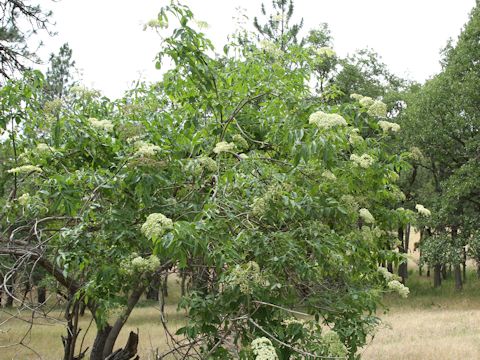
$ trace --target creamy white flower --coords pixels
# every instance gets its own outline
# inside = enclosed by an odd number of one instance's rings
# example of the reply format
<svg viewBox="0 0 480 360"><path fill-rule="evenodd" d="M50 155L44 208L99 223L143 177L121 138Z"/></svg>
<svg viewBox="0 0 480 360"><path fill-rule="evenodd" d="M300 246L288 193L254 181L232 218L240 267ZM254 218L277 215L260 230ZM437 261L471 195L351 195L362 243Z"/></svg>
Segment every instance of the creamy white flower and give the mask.
<svg viewBox="0 0 480 360"><path fill-rule="evenodd" d="M424 156L419 148L414 146L415 147L410 148L410 153L411 158L418 161L422 160Z"/></svg>
<svg viewBox="0 0 480 360"><path fill-rule="evenodd" d="M309 116L309 123L315 125L320 128L327 129L338 126L347 126L347 122L341 115L337 114L328 114L322 111L318 111L313 113Z"/></svg>
<svg viewBox="0 0 480 360"><path fill-rule="evenodd" d="M36 147L37 152L42 153L47 153L53 151L54 151L54 149L46 144L44 143L38 143Z"/></svg>
<svg viewBox="0 0 480 360"><path fill-rule="evenodd" d="M95 118L89 118L88 120L91 126L96 129L98 130L102 130L108 132L114 131L113 130L113 128L114 126L112 122L108 120L99 120Z"/></svg>
<svg viewBox="0 0 480 360"><path fill-rule="evenodd" d="M218 154L222 152L229 152L234 150L235 146L235 144L233 143L229 143L225 141L220 141L222 142L217 143L214 149L213 150L214 153Z"/></svg>
<svg viewBox="0 0 480 360"><path fill-rule="evenodd" d="M397 292L401 297L406 298L408 297L409 292L409 288L405 286L397 280L391 280L393 281L389 281L387 285L389 289Z"/></svg>
<svg viewBox="0 0 480 360"><path fill-rule="evenodd" d="M281 49L273 42L268 40L261 40L259 46L260 44L260 48L271 55L275 57L278 57L282 55L283 53Z"/></svg>
<svg viewBox="0 0 480 360"><path fill-rule="evenodd" d="M250 148L248 143L241 135L237 134L235 134L232 138L234 143L238 149L243 150Z"/></svg>
<svg viewBox="0 0 480 360"><path fill-rule="evenodd" d="M415 207L419 214L424 216L427 217L431 216L431 211L423 206L424 205L418 204Z"/></svg>
<svg viewBox="0 0 480 360"><path fill-rule="evenodd" d="M260 337L253 340L251 344L252 349L255 356L255 360L277 360L278 358L275 349L272 344L272 343L268 338L264 337Z"/></svg>
<svg viewBox="0 0 480 360"><path fill-rule="evenodd" d="M371 97L365 96L359 100L360 105L367 108L373 105L374 101Z"/></svg>
<svg viewBox="0 0 480 360"><path fill-rule="evenodd" d="M41 173L42 171L42 169L40 167L32 165L25 165L18 167L7 170L7 173L16 174L24 173L37 172Z"/></svg>
<svg viewBox="0 0 480 360"><path fill-rule="evenodd" d="M272 16L272 20L276 22L280 22L282 21L284 17L283 18L282 14L278 13L276 15Z"/></svg>
<svg viewBox="0 0 480 360"><path fill-rule="evenodd" d="M331 180L333 181L337 179L337 177L330 171L328 170L326 170L322 173L322 177L327 178L325 179Z"/></svg>
<svg viewBox="0 0 480 360"><path fill-rule="evenodd" d="M216 162L216 161L211 158L206 156L202 156L197 159L197 161L201 168L204 169L209 172L217 172L218 170L218 166Z"/></svg>
<svg viewBox="0 0 480 360"><path fill-rule="evenodd" d="M386 121L379 121L378 124L384 133L385 132L391 131L394 132L398 132L400 129L400 125L398 125L398 124Z"/></svg>
<svg viewBox="0 0 480 360"><path fill-rule="evenodd" d="M374 223L375 221L374 217L373 216L369 211L369 210L365 208L361 208L359 211L359 215L365 222L366 223Z"/></svg>
<svg viewBox="0 0 480 360"><path fill-rule="evenodd" d="M358 101L362 99L365 96L358 94L354 93L350 95L350 99L351 98Z"/></svg>
<svg viewBox="0 0 480 360"><path fill-rule="evenodd" d="M143 157L151 157L155 156L156 152L158 152L162 149L159 146L151 144L147 142L143 141L138 141L134 144L137 149L137 150L134 155L134 156Z"/></svg>
<svg viewBox="0 0 480 360"><path fill-rule="evenodd" d="M374 162L374 160L370 155L366 154L364 154L360 156L353 154L351 154L350 159L356 165L354 166L359 166L363 168L367 168L371 166Z"/></svg>
<svg viewBox="0 0 480 360"><path fill-rule="evenodd" d="M244 154L246 153L242 153L238 155L241 160L245 160L249 158L248 155Z"/></svg>
<svg viewBox="0 0 480 360"><path fill-rule="evenodd" d="M348 140L351 145L355 145L363 142L364 141L363 137L359 134L359 130L358 128L354 128L349 135L349 136Z"/></svg>
<svg viewBox="0 0 480 360"><path fill-rule="evenodd" d="M330 58L336 56L336 52L332 49L328 47L322 47L320 48L315 50L318 56Z"/></svg>
<svg viewBox="0 0 480 360"><path fill-rule="evenodd" d="M149 239L158 238L164 234L166 230L171 229L173 225L173 221L164 215L160 213L151 213L147 218L145 222L141 228L142 233Z"/></svg>
<svg viewBox="0 0 480 360"><path fill-rule="evenodd" d="M25 206L28 204L31 198L30 194L29 193L25 193L19 197L18 198L17 200L20 205Z"/></svg>
<svg viewBox="0 0 480 360"><path fill-rule="evenodd" d="M368 108L367 113L371 116L385 118L387 114L387 108L386 104L379 100L375 100Z"/></svg>

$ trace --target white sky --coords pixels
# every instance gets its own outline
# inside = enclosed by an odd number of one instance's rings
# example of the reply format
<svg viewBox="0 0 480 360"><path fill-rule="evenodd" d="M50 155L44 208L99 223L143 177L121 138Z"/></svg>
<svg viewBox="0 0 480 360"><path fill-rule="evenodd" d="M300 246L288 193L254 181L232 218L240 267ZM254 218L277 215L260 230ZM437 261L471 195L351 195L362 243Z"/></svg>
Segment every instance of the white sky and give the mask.
<svg viewBox="0 0 480 360"><path fill-rule="evenodd" d="M328 23L334 39L334 49L341 57L367 46L378 52L390 69L398 75L419 81L423 81L440 70L439 61L439 52L449 38L456 39L468 18L468 14L475 4L475 0L295 0L295 17L304 17L304 29L308 30L323 22ZM61 43L68 42L73 50L73 56L82 74L84 84L102 91L106 95L112 98L120 97L132 82L140 78L150 81L160 80L161 72L154 69L154 58L159 46L159 37L152 32L143 32L143 25L149 20L155 18L161 6L167 4L170 0L64 0L57 2L41 0L43 8L53 10L53 18L58 35L44 40L45 45L38 53L47 61L49 52L57 52ZM184 0L183 3L191 7L197 19L208 22L210 27L206 32L220 51L228 36L234 29L233 17L237 14L236 8L240 6L246 9L251 19L259 13L261 0ZM272 0L263 0L268 7Z"/></svg>

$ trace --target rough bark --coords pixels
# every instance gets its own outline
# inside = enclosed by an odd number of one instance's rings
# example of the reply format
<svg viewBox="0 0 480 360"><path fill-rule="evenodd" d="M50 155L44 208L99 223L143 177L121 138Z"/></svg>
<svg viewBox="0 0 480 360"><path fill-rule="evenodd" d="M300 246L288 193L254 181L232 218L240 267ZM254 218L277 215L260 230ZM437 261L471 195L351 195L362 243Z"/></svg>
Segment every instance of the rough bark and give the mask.
<svg viewBox="0 0 480 360"><path fill-rule="evenodd" d="M107 358L112 353L115 342L120 332L127 320L133 309L138 302L141 296L144 292L147 285L139 284L137 288L133 290L129 297L127 301L127 305L124 311L116 321L112 327L107 337L104 345L103 354L103 358Z"/></svg>
<svg viewBox="0 0 480 360"><path fill-rule="evenodd" d="M103 353L104 346L108 336L112 328L111 326L107 324L103 329L98 329L97 332L92 349L92 351L90 355L90 360L104 360Z"/></svg>
<svg viewBox="0 0 480 360"><path fill-rule="evenodd" d="M105 360L138 360L139 356L137 355L138 339L138 334L134 333L135 332L130 332L128 340L125 347L122 349L117 350L105 358Z"/></svg>

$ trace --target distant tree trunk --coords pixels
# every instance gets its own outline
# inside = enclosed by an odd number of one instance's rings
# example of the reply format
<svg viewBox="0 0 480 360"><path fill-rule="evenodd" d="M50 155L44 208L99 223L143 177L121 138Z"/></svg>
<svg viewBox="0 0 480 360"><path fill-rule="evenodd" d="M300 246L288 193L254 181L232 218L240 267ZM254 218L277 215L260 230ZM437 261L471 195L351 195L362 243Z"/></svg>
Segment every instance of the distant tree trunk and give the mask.
<svg viewBox="0 0 480 360"><path fill-rule="evenodd" d="M467 277L466 267L467 257L467 253L465 245L463 248L463 259L462 263L463 269L463 281L465 284Z"/></svg>
<svg viewBox="0 0 480 360"><path fill-rule="evenodd" d="M430 277L430 267L428 264L427 269L427 271L426 276L429 277Z"/></svg>
<svg viewBox="0 0 480 360"><path fill-rule="evenodd" d="M462 281L462 274L460 264L457 264L454 266L455 288L457 291L462 290L463 286Z"/></svg>
<svg viewBox="0 0 480 360"><path fill-rule="evenodd" d="M442 268L441 264L437 264L435 265L434 266L434 287L436 288L440 286L441 286L442 279L441 274L441 268Z"/></svg>
<svg viewBox="0 0 480 360"><path fill-rule="evenodd" d="M460 263L455 263L454 267L455 289L458 291L462 290L463 286L462 281L462 273ZM452 226L451 229L451 236L453 244L455 244L458 232L457 226Z"/></svg>
<svg viewBox="0 0 480 360"><path fill-rule="evenodd" d="M477 278L480 279L480 262L477 262Z"/></svg>
<svg viewBox="0 0 480 360"><path fill-rule="evenodd" d="M146 296L147 299L150 300L159 301L159 290L161 279L160 275L155 279L154 279L147 289Z"/></svg>
<svg viewBox="0 0 480 360"><path fill-rule="evenodd" d="M444 263L441 267L441 271L442 279L445 280L448 278L447 267L446 263L445 265Z"/></svg>
<svg viewBox="0 0 480 360"><path fill-rule="evenodd" d="M398 238L401 243L399 247L399 252L403 254L406 254L404 234L404 228L399 226L398 231ZM406 267L406 263L400 263L398 269L398 274L401 278L401 282L405 285L406 275L405 277Z"/></svg>

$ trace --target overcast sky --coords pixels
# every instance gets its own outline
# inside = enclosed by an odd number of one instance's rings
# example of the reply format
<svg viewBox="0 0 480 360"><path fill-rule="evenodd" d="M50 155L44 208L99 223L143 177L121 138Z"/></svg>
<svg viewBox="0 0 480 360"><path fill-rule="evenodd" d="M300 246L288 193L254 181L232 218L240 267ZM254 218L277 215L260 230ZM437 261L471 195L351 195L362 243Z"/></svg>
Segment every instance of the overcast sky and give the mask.
<svg viewBox="0 0 480 360"><path fill-rule="evenodd" d="M439 52L449 38L456 39L468 18L468 14L475 4L475 0L295 0L295 17L304 17L304 29L308 30L323 22L328 23L334 39L334 48L341 57L361 48L369 47L378 52L390 69L398 75L419 81L423 81L440 70L439 61ZM46 60L50 52L56 52L62 43L68 42L73 50L73 55L86 86L97 88L110 98L120 97L135 79L159 80L161 75L154 67L154 58L159 46L159 38L155 33L143 31L143 25L149 20L155 18L161 6L167 4L170 0L63 0L56 2L42 0L43 7L52 10L57 36L45 39L45 45L39 53ZM184 0L183 3L191 7L197 19L205 21L211 26L206 32L219 50L226 41L227 35L234 30L235 25L232 19L237 13L236 8L241 5L251 19L259 12L261 0ZM263 2L269 5L271 0Z"/></svg>

